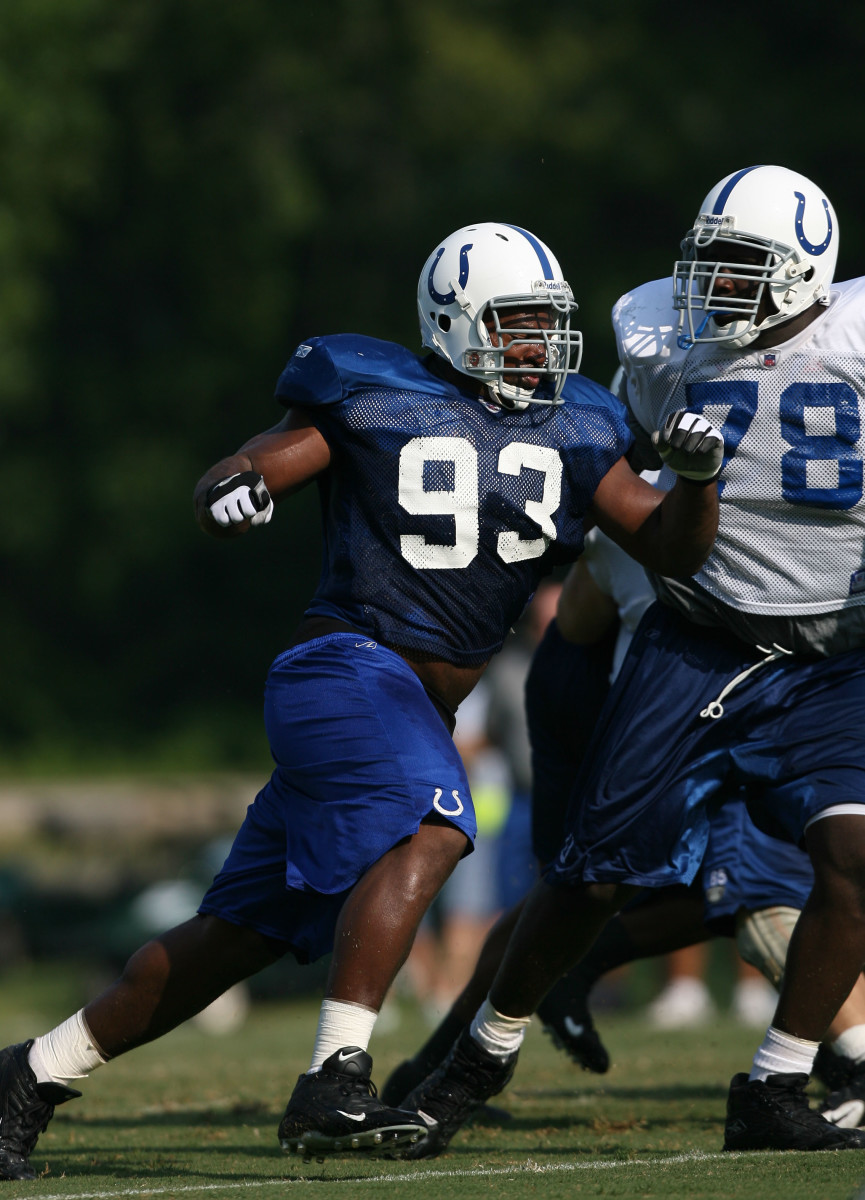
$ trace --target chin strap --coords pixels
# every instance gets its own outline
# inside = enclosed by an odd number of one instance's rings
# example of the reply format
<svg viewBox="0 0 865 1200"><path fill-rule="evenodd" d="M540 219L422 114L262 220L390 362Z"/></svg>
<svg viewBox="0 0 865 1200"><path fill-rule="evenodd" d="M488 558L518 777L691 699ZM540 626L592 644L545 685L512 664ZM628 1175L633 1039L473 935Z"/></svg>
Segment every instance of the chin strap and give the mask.
<svg viewBox="0 0 865 1200"><path fill-rule="evenodd" d="M680 332L677 337L677 344L680 349L686 350L691 348L697 341L712 318L721 315L728 315L724 311L713 312L706 314L692 337L684 332Z"/></svg>

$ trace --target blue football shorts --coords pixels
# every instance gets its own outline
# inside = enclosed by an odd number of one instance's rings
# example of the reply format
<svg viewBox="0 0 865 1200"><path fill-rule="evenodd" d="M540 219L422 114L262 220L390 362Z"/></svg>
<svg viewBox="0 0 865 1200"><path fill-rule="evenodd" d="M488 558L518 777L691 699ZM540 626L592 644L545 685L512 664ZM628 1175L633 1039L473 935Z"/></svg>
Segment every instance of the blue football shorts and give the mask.
<svg viewBox="0 0 865 1200"><path fill-rule="evenodd" d="M253 929L286 945L302 963L330 952L336 920L345 897L363 873L397 843L418 831L422 818L435 813L466 833L468 852L476 835L475 816L464 767L447 728L415 673L398 654L360 635L340 632L313 639L285 651L272 663L265 690L265 724L275 767L270 779L252 803L223 866L198 910Z"/></svg>
<svg viewBox="0 0 865 1200"><path fill-rule="evenodd" d="M723 631L694 626L657 602L647 610L605 704L569 804L563 848L547 874L550 883L620 882L649 887L692 882L700 868L708 841L710 808L744 787L750 814L760 828L801 846L806 825L823 810L839 803L865 804L865 650L815 660L787 657L765 662L765 655ZM724 696L722 716L703 715L732 682L760 662Z"/></svg>
<svg viewBox="0 0 865 1200"><path fill-rule="evenodd" d="M807 853L796 845L765 833L756 827L749 816L743 792L739 792L733 798L725 799L717 810L711 813L708 843L702 865L701 880L704 904L704 923L716 936L735 936L737 914L742 910L750 912L778 906L802 909L813 884L813 870Z"/></svg>

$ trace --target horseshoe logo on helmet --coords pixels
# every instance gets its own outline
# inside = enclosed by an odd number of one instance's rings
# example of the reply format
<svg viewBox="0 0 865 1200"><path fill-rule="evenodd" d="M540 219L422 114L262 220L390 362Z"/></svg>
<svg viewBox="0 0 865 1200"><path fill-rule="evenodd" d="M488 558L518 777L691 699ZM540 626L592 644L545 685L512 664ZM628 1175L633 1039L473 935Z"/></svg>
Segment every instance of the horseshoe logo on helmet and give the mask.
<svg viewBox="0 0 865 1200"><path fill-rule="evenodd" d="M434 272L446 248L441 247L434 258L428 274L428 290L433 300L438 304L443 306L453 303L456 298L455 291L452 287L448 293L442 294L436 290L434 282ZM459 254L459 268L458 286L463 290L469 278L469 267L468 252L472 247L472 242L461 246Z"/></svg>
<svg viewBox="0 0 865 1200"><path fill-rule="evenodd" d="M805 236L803 228L803 219L806 202L804 194L800 192L793 192L798 202L797 210L795 218L795 227L797 239L804 250L811 255L818 256L825 252L831 242L833 231L831 215L827 201L823 199L822 201L826 214L828 228L825 240L819 244L811 243Z"/></svg>

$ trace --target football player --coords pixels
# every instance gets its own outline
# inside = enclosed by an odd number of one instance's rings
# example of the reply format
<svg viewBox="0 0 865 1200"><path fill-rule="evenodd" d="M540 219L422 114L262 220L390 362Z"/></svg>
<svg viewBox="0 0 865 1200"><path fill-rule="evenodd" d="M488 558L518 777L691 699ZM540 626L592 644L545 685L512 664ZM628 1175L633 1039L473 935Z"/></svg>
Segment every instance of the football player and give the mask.
<svg viewBox="0 0 865 1200"><path fill-rule="evenodd" d="M701 206L670 277L640 286L617 301L612 317L635 429L643 445L667 414L687 406L718 420L727 439L720 485L721 516L714 551L692 580L656 581L661 602L651 606L638 630L605 708L559 856L527 901L487 999L449 1058L407 1101L430 1117L431 1133L418 1153L437 1153L471 1110L495 1092L462 1068L469 1042L498 1059L502 1078L513 1068L526 1025L552 984L584 954L606 922L638 888L692 882L706 850L709 805L725 790L742 785L759 824L806 847L816 881L791 937L779 1006L750 1070L734 1076L729 1093L725 1148L816 1150L865 1147L865 1132L835 1127L811 1109L804 1092L821 1038L857 979L865 956L865 741L860 713L865 697L865 503L861 442L865 362L861 342L865 279L833 284L838 244L838 222L830 201L811 180L780 166L758 166L734 172L714 186Z"/></svg>
<svg viewBox="0 0 865 1200"><path fill-rule="evenodd" d="M513 225L491 222L464 227L436 246L420 273L417 301L425 357L386 341L351 334L309 338L294 351L275 388L285 418L208 469L195 489L195 512L204 531L226 539L265 529L284 498L315 480L320 491L323 533L323 573L299 627L271 666L265 693L265 724L276 768L256 798L196 917L147 943L132 956L119 979L55 1030L0 1052L0 1177L33 1178L29 1157L56 1104L81 1094L70 1085L107 1060L160 1036L199 1011L229 987L288 952L304 963L333 952L309 1070L300 1076L278 1130L281 1146L305 1157L344 1152L400 1154L427 1135L427 1123L414 1112L387 1107L376 1098L367 1046L379 1009L429 904L475 837L475 819L465 773L451 738L455 713L546 573L580 554L587 520L594 521L641 562L662 574L687 577L704 563L716 532L723 439L702 416L682 412L665 422L654 442L677 476L669 491L654 489L633 472L624 457L632 442L623 407L608 391L578 375L581 346L573 294L552 251L534 235ZM499 1060L479 1050L480 1070ZM290 570L290 541L281 558Z"/></svg>
<svg viewBox="0 0 865 1200"><path fill-rule="evenodd" d="M738 790L710 813L710 830L699 878L688 888L673 886L645 891L606 925L584 958L550 990L536 1010L545 1032L577 1065L599 1074L609 1070L609 1055L596 1030L588 1003L591 989L605 973L637 959L659 955L720 936L734 938L742 957L758 969L776 990L780 987L791 932L813 884L813 871L805 850L757 830L748 814L745 794ZM525 689L525 707L532 754L532 846L541 865L554 859L561 844L568 799L609 686L618 671L630 640L654 595L645 572L596 528L587 535L583 555L566 576L556 614L534 654ZM835 1123L850 1127L861 1125L865 1111L865 981L862 977L830 1026L815 1062L815 1072L828 1089L817 1109ZM502 917L485 944L472 977L438 1027L413 1057L399 1065L381 1088L381 1096L388 1104L399 1104L443 1060L457 1035L468 1025L487 992L518 913L518 907Z"/></svg>

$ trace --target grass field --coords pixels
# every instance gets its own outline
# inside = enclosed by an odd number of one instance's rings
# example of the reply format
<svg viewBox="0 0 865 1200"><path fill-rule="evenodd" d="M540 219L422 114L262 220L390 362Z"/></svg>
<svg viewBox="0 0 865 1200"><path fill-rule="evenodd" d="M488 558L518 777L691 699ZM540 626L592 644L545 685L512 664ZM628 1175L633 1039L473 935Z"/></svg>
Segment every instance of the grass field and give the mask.
<svg viewBox="0 0 865 1200"><path fill-rule="evenodd" d="M211 1200L304 1195L319 1200L413 1197L417 1200L584 1197L743 1198L750 1200L847 1200L865 1196L865 1152L721 1154L724 1103L730 1075L748 1066L758 1036L721 1017L706 1030L667 1034L648 1031L636 1017L608 1016L602 1024L615 1064L604 1078L574 1069L536 1028L531 1028L515 1078L500 1100L512 1117L500 1126L480 1122L458 1134L445 1156L416 1164L380 1160L336 1159L306 1164L282 1154L275 1139L276 1126L297 1074L307 1066L318 1004L308 1000L256 1005L241 1031L226 1037L209 1036L192 1024L111 1064L83 1083L84 1098L61 1108L32 1156L41 1178L31 1183L0 1183L0 1196L100 1200L128 1197L206 1197ZM42 1031L68 1013L80 982L30 971L5 979L0 1000L0 1036L4 1044ZM378 1082L427 1035L414 1006L403 1004L394 1030L375 1033L372 1046Z"/></svg>

